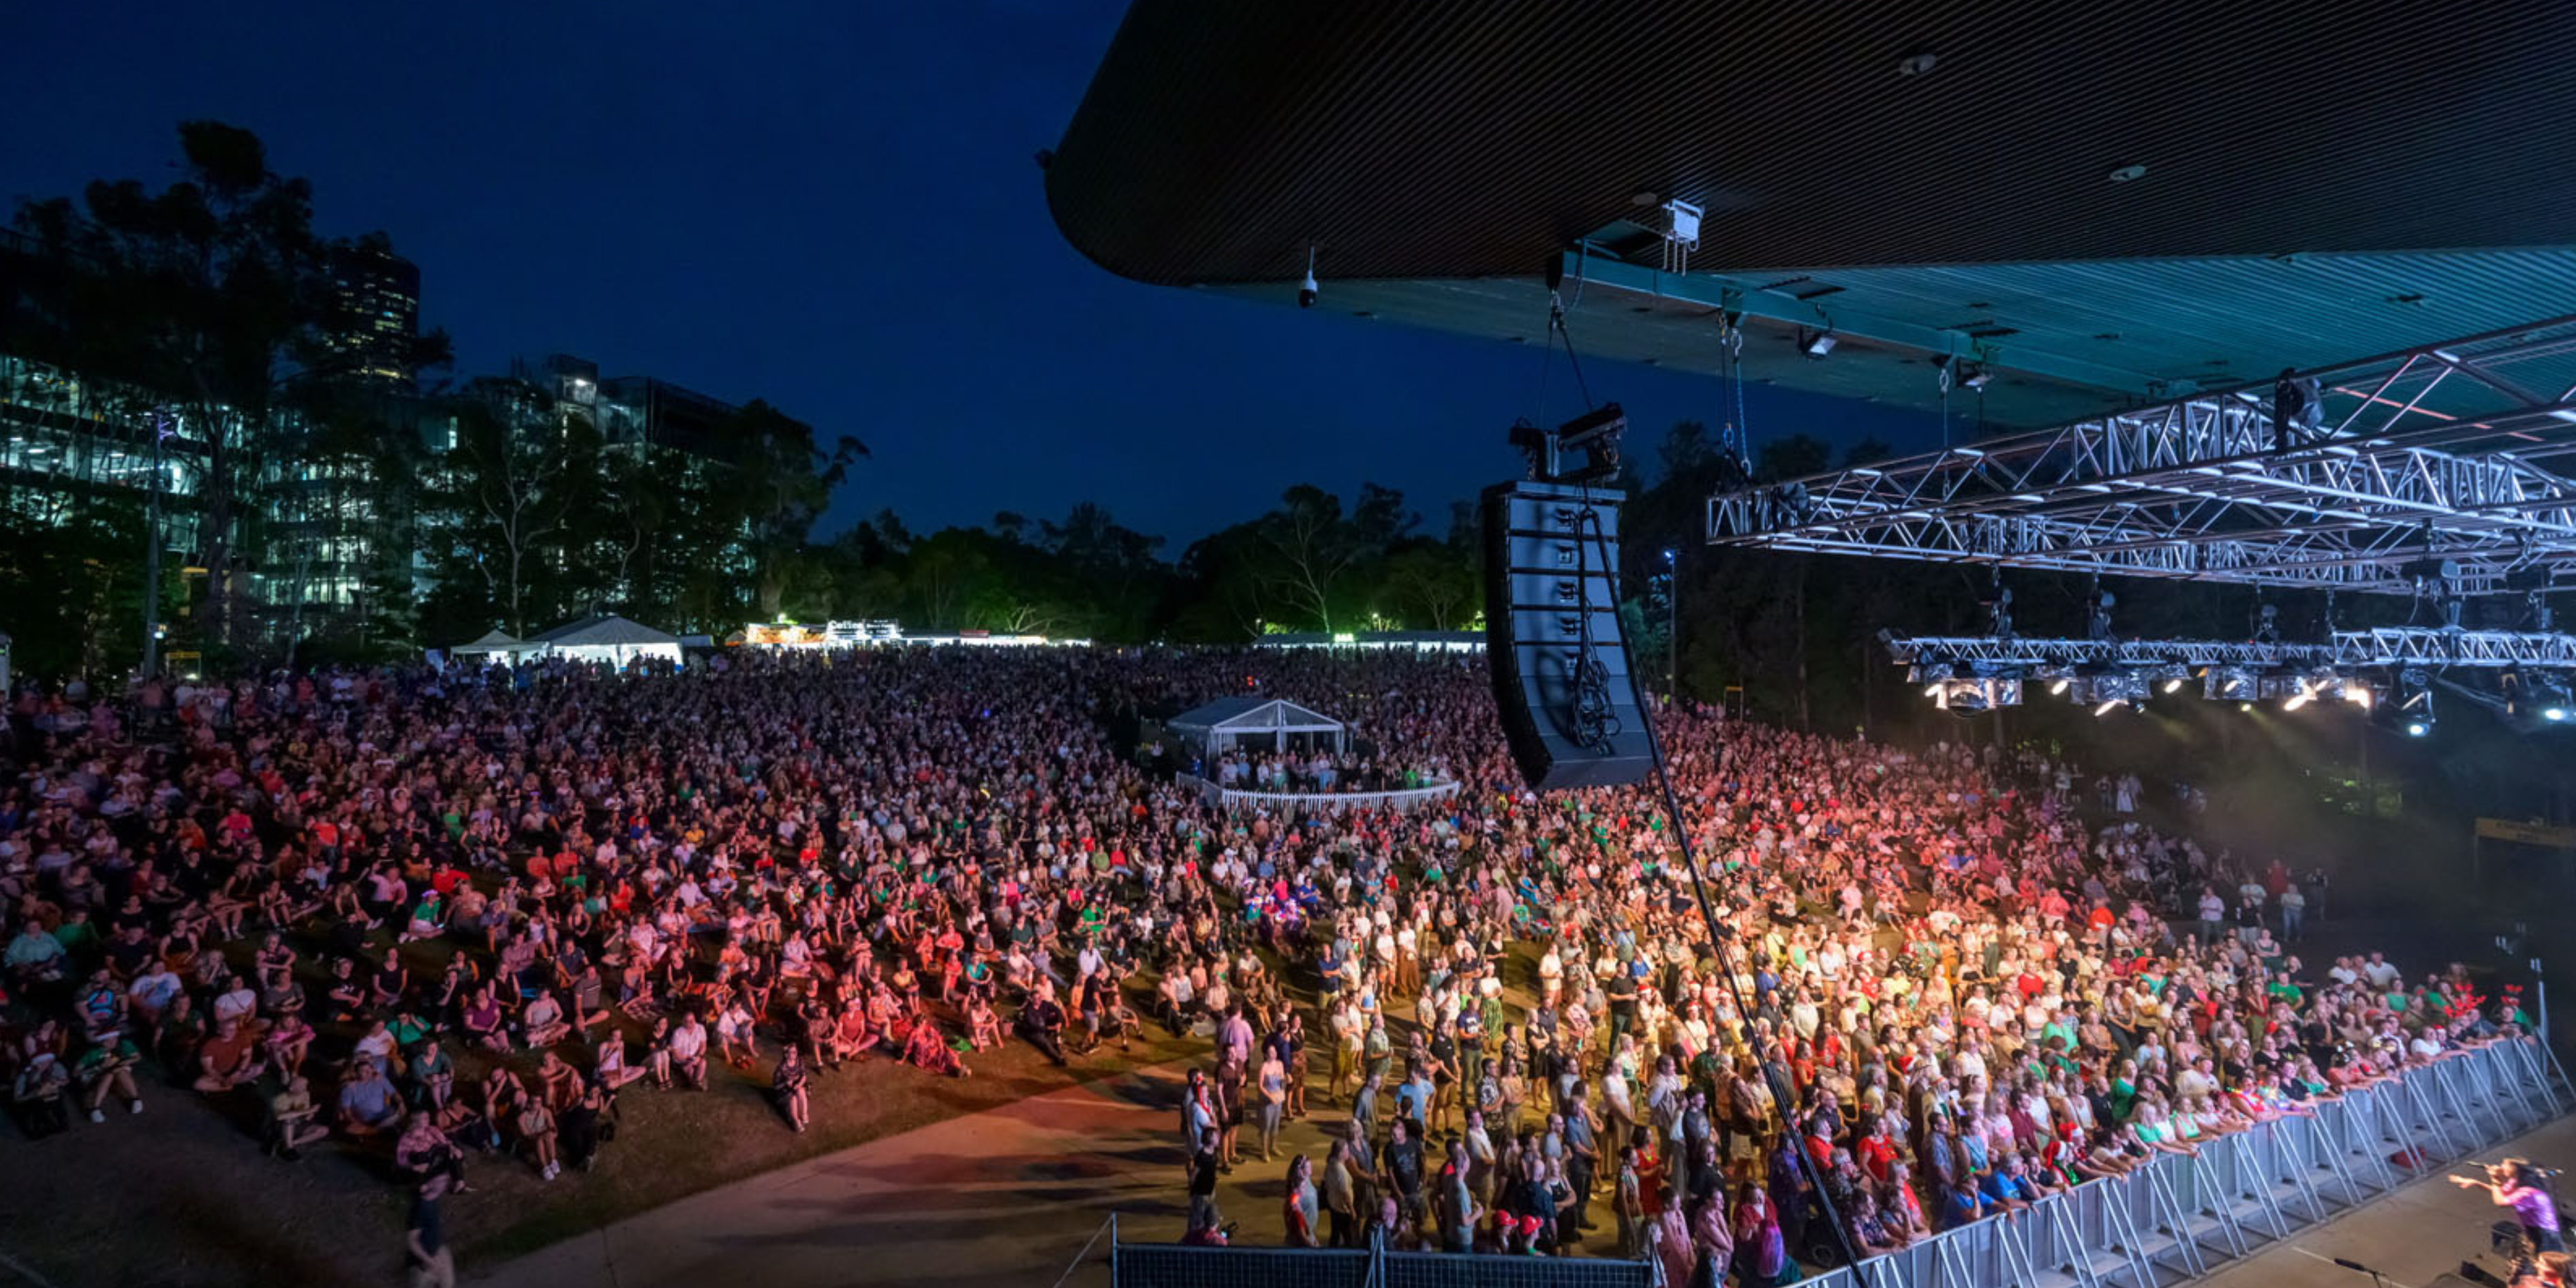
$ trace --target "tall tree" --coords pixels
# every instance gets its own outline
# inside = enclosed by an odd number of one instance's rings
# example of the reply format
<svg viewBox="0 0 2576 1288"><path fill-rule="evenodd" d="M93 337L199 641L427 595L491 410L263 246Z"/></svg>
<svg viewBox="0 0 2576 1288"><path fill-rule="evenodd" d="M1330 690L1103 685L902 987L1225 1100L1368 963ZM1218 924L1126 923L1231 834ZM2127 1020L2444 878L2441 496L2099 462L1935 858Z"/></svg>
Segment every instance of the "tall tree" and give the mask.
<svg viewBox="0 0 2576 1288"><path fill-rule="evenodd" d="M455 440L436 468L431 483L428 526L432 557L447 581L479 580L488 601L514 635L525 636L533 613L559 607L542 587L573 523L596 501L600 469L598 436L589 418L557 408L543 391L524 381L479 377L454 406Z"/></svg>
<svg viewBox="0 0 2576 1288"><path fill-rule="evenodd" d="M1259 530L1272 555L1268 574L1286 605L1315 629L1333 631L1333 604L1347 573L1364 552L1364 546L1337 497L1311 484L1298 484L1285 491L1281 505L1262 520Z"/></svg>
<svg viewBox="0 0 2576 1288"><path fill-rule="evenodd" d="M1694 475L1716 462L1717 450L1704 423L1694 419L1676 421L1657 448L1664 478L1670 479Z"/></svg>
<svg viewBox="0 0 2576 1288"><path fill-rule="evenodd" d="M719 489L729 509L741 516L744 543L753 566L759 614L766 620L777 617L788 584L804 556L814 522L828 504L831 494L868 450L857 438L842 434L827 447L818 442L813 427L756 398L733 416L723 436L730 447L729 476Z"/></svg>
<svg viewBox="0 0 2576 1288"><path fill-rule="evenodd" d="M92 182L77 207L68 197L30 203L20 210L19 227L38 241L43 256L65 265L62 321L74 329L96 329L91 350L107 349L111 368L92 375L133 381L168 397L203 447L199 557L207 572L202 620L213 644L229 647L242 628L237 533L257 475L256 448L283 406L282 389L320 351L316 331L325 314L325 243L312 231L310 187L270 170L262 143L246 130L207 120L181 124L182 175L156 194L138 180Z"/></svg>
<svg viewBox="0 0 2576 1288"><path fill-rule="evenodd" d="M1476 614L1479 591L1476 569L1465 552L1448 543L1420 541L1405 545L1386 559L1382 589L1395 618L1410 627L1437 630L1464 628Z"/></svg>
<svg viewBox="0 0 2576 1288"><path fill-rule="evenodd" d="M281 421L316 384L342 371L321 335L332 306L327 261L336 244L315 235L307 181L276 174L255 134L217 121L181 123L179 176L157 192L133 179L91 182L80 195L21 203L14 222L37 248L25 290L32 303L5 341L12 353L57 365L91 384L117 385L137 393L154 444L178 447L193 476L198 562L207 571L197 621L217 656L246 644L242 536L259 514L261 481L300 473L261 459ZM415 369L445 360L446 337L433 331L404 360ZM382 234L369 234L367 245L386 248Z"/></svg>

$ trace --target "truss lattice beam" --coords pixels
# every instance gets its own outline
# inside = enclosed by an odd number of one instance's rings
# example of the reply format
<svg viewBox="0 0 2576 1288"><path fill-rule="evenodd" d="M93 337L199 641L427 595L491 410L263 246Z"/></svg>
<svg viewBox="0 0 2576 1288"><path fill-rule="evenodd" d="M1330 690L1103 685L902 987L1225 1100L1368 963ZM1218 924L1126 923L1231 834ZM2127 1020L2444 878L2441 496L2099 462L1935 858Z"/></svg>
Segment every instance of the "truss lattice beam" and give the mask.
<svg viewBox="0 0 2576 1288"><path fill-rule="evenodd" d="M2385 627L2334 632L2327 643L2270 643L2176 639L2154 640L2027 639L1986 636L1889 636L1882 642L1900 663L1938 663L1983 670L2088 665L2140 668L2170 665L2294 669L2325 667L2352 670L2413 666L2499 669L2507 667L2576 668L2576 636L2544 633L2405 627Z"/></svg>
<svg viewBox="0 0 2576 1288"><path fill-rule="evenodd" d="M2322 400L2316 415L2276 425L2270 389L2229 391L1775 485L1742 488L1709 499L1707 518L1711 543L2084 572L2411 593L2421 580L2409 567L2433 554L2460 566L2451 589L2472 594L2503 590L2509 577L2576 586L2576 480L2561 469L2576 453L2576 391L2546 377L2576 351L2576 317L2304 374Z"/></svg>

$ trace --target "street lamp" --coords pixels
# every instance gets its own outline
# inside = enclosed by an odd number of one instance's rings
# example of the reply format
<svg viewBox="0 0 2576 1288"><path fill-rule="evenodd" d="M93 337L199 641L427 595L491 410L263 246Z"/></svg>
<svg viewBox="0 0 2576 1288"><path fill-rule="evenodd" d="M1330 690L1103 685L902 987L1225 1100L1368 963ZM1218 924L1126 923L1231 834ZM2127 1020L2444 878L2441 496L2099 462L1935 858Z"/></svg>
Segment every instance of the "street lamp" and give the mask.
<svg viewBox="0 0 2576 1288"><path fill-rule="evenodd" d="M1662 553L1667 566L1667 606L1668 610L1667 649L1667 699L1668 707L1677 701L1678 614L1677 607L1679 588L1676 548L1665 548Z"/></svg>

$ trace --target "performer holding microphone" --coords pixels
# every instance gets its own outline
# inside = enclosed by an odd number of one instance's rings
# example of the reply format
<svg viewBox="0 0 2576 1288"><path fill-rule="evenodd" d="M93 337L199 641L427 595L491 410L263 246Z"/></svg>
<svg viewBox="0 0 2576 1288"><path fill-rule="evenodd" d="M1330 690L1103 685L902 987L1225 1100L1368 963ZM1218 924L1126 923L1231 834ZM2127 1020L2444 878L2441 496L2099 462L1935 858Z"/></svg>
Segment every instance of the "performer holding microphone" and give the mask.
<svg viewBox="0 0 2576 1288"><path fill-rule="evenodd" d="M2557 1208L2543 1171L2523 1159L2508 1159L2486 1167L2486 1180L2454 1175L2448 1178L2458 1187L2488 1190L2495 1205L2510 1207L2519 1221L2534 1254L2565 1251Z"/></svg>

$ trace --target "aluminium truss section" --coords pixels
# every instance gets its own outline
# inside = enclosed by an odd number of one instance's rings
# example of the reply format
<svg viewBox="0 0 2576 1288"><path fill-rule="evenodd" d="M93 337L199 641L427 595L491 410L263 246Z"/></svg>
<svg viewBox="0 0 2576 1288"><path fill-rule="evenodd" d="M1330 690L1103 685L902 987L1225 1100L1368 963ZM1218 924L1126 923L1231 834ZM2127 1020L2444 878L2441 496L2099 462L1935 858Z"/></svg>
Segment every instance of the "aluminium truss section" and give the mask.
<svg viewBox="0 0 2576 1288"><path fill-rule="evenodd" d="M2454 666L2484 668L2528 667L2576 667L2576 636L2544 633L2402 627L2335 632L2336 662L2349 665L2408 665L2438 667Z"/></svg>
<svg viewBox="0 0 2576 1288"><path fill-rule="evenodd" d="M2561 470L2576 456L2576 317L2287 377L2270 387L2201 395L2046 430L1722 494L1707 503L1710 543L2087 572L2413 594L2429 556L2457 564L2451 590L2482 594L2514 585L2576 584L2576 481ZM2307 408L2275 418L2278 391L2296 389Z"/></svg>
<svg viewBox="0 0 2576 1288"><path fill-rule="evenodd" d="M1882 643L1898 663L1934 662L1991 674L2020 668L2097 665L2132 669L2170 665L2271 669L2370 669L2403 667L2576 668L2576 635L2411 627L2384 627L2332 632L2329 643L2315 644L2172 639L2111 640L1977 636L1882 636Z"/></svg>
<svg viewBox="0 0 2576 1288"><path fill-rule="evenodd" d="M2147 667L2163 665L2269 667L2315 667L2335 664L2334 647L2324 645L2185 640L2111 640L1938 636L1888 637L1882 641L1899 664L1920 661L1993 669L2088 665Z"/></svg>

